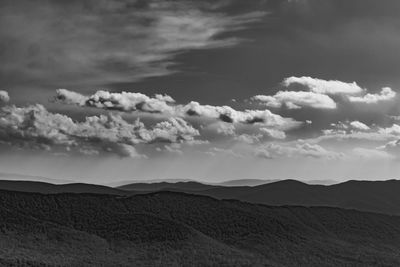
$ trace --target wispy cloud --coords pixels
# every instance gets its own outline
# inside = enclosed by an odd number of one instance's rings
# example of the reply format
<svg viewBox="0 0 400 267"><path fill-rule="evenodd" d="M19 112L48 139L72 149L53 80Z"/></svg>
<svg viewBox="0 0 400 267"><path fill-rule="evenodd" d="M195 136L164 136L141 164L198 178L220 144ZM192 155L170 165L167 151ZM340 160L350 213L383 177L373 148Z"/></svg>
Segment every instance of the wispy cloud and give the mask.
<svg viewBox="0 0 400 267"><path fill-rule="evenodd" d="M0 42L3 46L0 74L4 76L15 76L27 81L38 80L43 83L70 84L78 80L80 87L87 83L99 84L137 81L146 77L166 75L177 70L169 68L174 63L174 54L193 49L204 49L231 46L242 40L231 37L222 37L221 34L238 30L261 18L265 13L260 11L229 15L219 11L218 5L200 1L136 1L120 0L98 1L91 0L77 1L44 1L34 2L25 0L17 3L13 1L3 1L0 7Z"/></svg>

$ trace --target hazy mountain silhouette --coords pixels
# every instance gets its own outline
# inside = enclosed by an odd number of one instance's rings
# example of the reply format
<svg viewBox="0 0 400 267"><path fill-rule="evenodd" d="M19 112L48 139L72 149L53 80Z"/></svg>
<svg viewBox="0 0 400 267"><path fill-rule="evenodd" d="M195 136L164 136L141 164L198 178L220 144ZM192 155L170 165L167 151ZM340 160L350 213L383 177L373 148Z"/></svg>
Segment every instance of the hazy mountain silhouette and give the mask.
<svg viewBox="0 0 400 267"><path fill-rule="evenodd" d="M218 183L216 183L217 185L228 186L256 186L260 185L275 182L280 180L276 179L272 180L252 179L239 179L237 180L230 180Z"/></svg>
<svg viewBox="0 0 400 267"><path fill-rule="evenodd" d="M20 174L12 173L0 172L0 180L10 180L29 181L33 181L49 183L55 184L59 184L76 183L76 181L63 179L57 179L39 176L29 175Z"/></svg>
<svg viewBox="0 0 400 267"><path fill-rule="evenodd" d="M119 187L127 191L131 188L139 193L142 191L147 192L165 190L192 193L209 196L220 199L235 199L253 203L276 205L327 206L391 214L400 214L400 181L396 180L378 181L352 181L331 185L323 185L309 184L294 180L284 180L276 182L268 183L257 186L211 186L193 182L187 183L170 183L148 184L131 184L125 187Z"/></svg>
<svg viewBox="0 0 400 267"><path fill-rule="evenodd" d="M321 185L331 185L339 183L338 181L334 180L324 179L320 179L322 180L303 180L301 181L308 184Z"/></svg>
<svg viewBox="0 0 400 267"><path fill-rule="evenodd" d="M6 191L0 191L0 265L45 266L63 265L68 266L189 266L400 266L400 217L335 208L313 207L274 207L227 200L217 200L209 197L172 192L160 192L129 197L87 194L59 194L51 195Z"/></svg>
<svg viewBox="0 0 400 267"><path fill-rule="evenodd" d="M182 191L190 192L193 191L198 191L210 189L214 188L218 188L218 186L199 183L200 182L189 181L187 182L177 182L173 183L169 182L144 183L133 183L117 187L119 189L133 191L155 191L166 190L177 191L175 190Z"/></svg>
<svg viewBox="0 0 400 267"><path fill-rule="evenodd" d="M125 195L132 194L132 192L126 192L120 189L114 188L98 185L79 183L64 184L58 185L53 184L49 183L32 181L16 181L0 180L0 189L5 190L27 192L32 192L45 194L68 193L87 193L102 194L121 195Z"/></svg>
<svg viewBox="0 0 400 267"><path fill-rule="evenodd" d="M189 179L183 179L175 178L177 179L172 178L170 179L166 178L168 179L145 179L141 180L137 179L133 180L122 180L104 184L104 185L112 187L118 187L127 185L132 184L138 184L159 183L165 182L168 183L189 182L196 182L196 181Z"/></svg>
<svg viewBox="0 0 400 267"><path fill-rule="evenodd" d="M226 187L209 189L196 193L222 199L236 199L249 202L266 204L271 205L291 205L314 206L326 206L337 207L392 214L400 214L400 181L396 180L380 181L351 181L327 186L321 185L312 185L293 180L285 180L253 187Z"/></svg>

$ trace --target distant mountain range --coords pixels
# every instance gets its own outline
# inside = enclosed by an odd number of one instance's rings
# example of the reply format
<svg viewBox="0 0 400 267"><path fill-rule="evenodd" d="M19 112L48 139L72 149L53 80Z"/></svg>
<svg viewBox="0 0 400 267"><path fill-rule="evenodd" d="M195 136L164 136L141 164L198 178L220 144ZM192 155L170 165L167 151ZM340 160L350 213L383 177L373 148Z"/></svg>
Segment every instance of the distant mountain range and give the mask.
<svg viewBox="0 0 400 267"><path fill-rule="evenodd" d="M88 193L99 194L122 195L133 194L116 188L114 188L98 185L79 183L61 184L63 185L42 182L30 181L14 181L0 180L0 189L3 190L15 191L26 192L32 192L46 194L71 193Z"/></svg>
<svg viewBox="0 0 400 267"><path fill-rule="evenodd" d="M323 185L312 185L293 180L284 180L255 186L228 186L204 184L196 182L184 182L170 183L166 182L154 183L136 183L124 185L117 188L108 187L99 185L77 183L60 185L56 185L48 183L25 181L0 181L0 189L13 191L32 192L36 192L45 194L68 193L80 193L107 194L123 196L129 196L139 194L143 194L160 191L165 191L180 192L208 196L218 199L233 199L253 203L277 206L291 205L310 206L324 206L335 207L390 214L396 215L400 215L400 181L396 180L378 181L349 181L342 183L327 186Z"/></svg>
<svg viewBox="0 0 400 267"><path fill-rule="evenodd" d="M188 179L152 179L148 180L129 180L121 181L110 183L105 185L113 187L121 187L126 185L135 184L155 184L166 183L170 184L190 182L205 184L209 185L226 186L254 186L281 181L283 180L278 179L242 179L230 180L219 182L205 182ZM330 185L338 183L337 181L333 180L309 180L305 181L301 181L308 184Z"/></svg>
<svg viewBox="0 0 400 267"><path fill-rule="evenodd" d="M335 208L319 207L274 207L247 203L231 200L218 200L209 197L175 192L159 192L128 197L93 194L43 194L8 191L0 191L0 266L312 266L400 266L400 217ZM276 184L273 187L290 186L294 189L301 185L291 182Z"/></svg>
<svg viewBox="0 0 400 267"><path fill-rule="evenodd" d="M74 183L77 181L62 179L56 179L39 176L29 175L20 174L12 173L0 172L0 180L6 180L25 181L32 181L50 183L55 184L59 184Z"/></svg>
<svg viewBox="0 0 400 267"><path fill-rule="evenodd" d="M255 186L232 186L204 185L192 182L182 183L168 183L142 184L132 184L123 186L118 188L128 191L132 189L136 193L146 193L156 191L174 191L190 193L209 196L219 199L235 199L248 202L279 206L286 205L317 206L325 206L336 207L391 214L400 214L400 181L396 180L378 181L349 181L342 183L327 186L323 185L314 185L308 184L294 180L284 180Z"/></svg>
<svg viewBox="0 0 400 267"><path fill-rule="evenodd" d="M163 190L164 191L189 191L187 192L196 191L201 191L216 188L220 188L221 186L211 185L190 181L188 182L181 182L171 183L167 182L149 183L134 183L120 186L116 188L121 189L127 191L146 191L150 192Z"/></svg>

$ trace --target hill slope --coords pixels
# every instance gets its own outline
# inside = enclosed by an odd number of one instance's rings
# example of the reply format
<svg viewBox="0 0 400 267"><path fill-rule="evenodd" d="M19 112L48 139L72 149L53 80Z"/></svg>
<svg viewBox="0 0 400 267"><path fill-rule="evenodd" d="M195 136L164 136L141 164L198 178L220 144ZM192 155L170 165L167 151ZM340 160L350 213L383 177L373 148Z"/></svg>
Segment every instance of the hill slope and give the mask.
<svg viewBox="0 0 400 267"><path fill-rule="evenodd" d="M346 210L334 208L276 207L257 205L235 201L223 201L201 196L169 192L163 192L126 197L86 194L67 194L45 195L30 193L4 191L0 193L0 264L63 265L75 265L96 266L101 265L144 266L325 266L400 266L400 217Z"/></svg>

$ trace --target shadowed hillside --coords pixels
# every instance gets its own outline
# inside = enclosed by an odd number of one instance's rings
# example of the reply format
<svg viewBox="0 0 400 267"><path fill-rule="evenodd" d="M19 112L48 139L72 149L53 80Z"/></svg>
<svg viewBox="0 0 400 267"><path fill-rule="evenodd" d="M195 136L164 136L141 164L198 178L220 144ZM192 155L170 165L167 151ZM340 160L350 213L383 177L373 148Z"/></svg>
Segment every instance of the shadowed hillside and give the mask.
<svg viewBox="0 0 400 267"><path fill-rule="evenodd" d="M126 266L316 266L399 266L400 259L400 217L346 210L336 208L276 207L257 205L235 201L223 201L201 196L180 193L162 192L126 197L106 195L80 194L64 194L46 195L6 191L0 191L0 264L7 265L17 264L36 266L54 265L79 266L119 265Z"/></svg>

